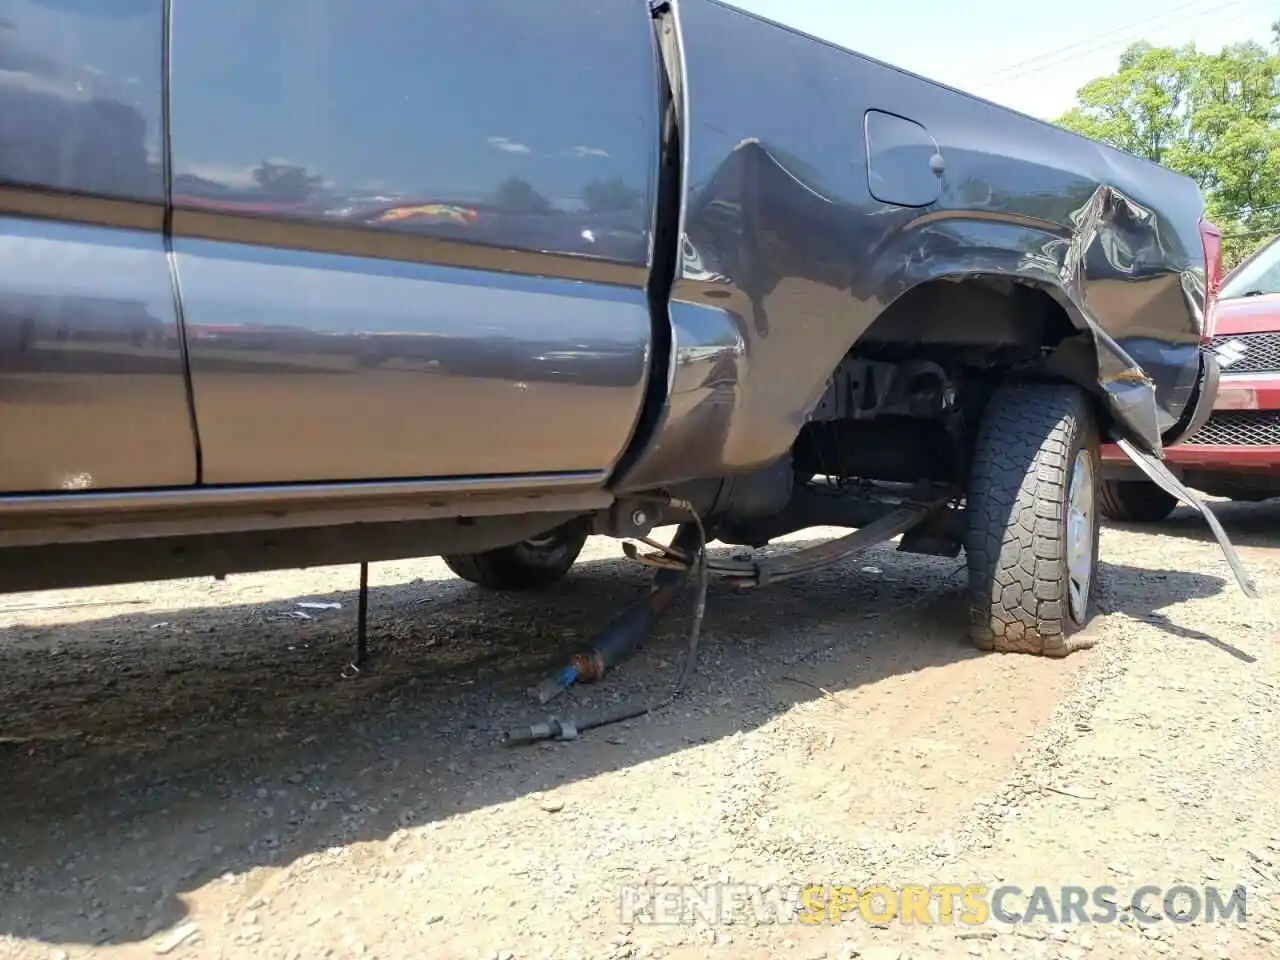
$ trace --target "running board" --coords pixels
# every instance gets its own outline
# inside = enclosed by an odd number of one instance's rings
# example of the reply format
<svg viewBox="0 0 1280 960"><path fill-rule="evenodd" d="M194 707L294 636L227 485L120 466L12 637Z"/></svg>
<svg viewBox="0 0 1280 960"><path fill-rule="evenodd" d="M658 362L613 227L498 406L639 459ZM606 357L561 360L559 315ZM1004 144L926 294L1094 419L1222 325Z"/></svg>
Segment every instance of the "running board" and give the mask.
<svg viewBox="0 0 1280 960"><path fill-rule="evenodd" d="M708 560L708 570L732 581L740 586L757 587L794 578L850 558L909 530L927 518L933 511L946 504L952 497L945 497L934 502L905 504L872 523L845 536L781 556L762 560Z"/></svg>
<svg viewBox="0 0 1280 960"><path fill-rule="evenodd" d="M1254 580L1245 570L1225 531L1216 517L1206 504L1180 481L1168 468L1163 461L1138 449L1128 439L1116 438L1117 445L1148 478L1168 494L1193 507L1206 519L1237 581L1245 595L1253 599L1259 599L1261 594Z"/></svg>

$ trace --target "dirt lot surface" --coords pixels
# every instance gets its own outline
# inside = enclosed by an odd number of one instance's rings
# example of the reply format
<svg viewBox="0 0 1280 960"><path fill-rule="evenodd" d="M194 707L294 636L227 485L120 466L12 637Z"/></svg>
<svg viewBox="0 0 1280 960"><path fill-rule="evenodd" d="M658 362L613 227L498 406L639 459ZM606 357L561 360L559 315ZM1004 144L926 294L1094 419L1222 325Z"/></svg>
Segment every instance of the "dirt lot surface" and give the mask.
<svg viewBox="0 0 1280 960"><path fill-rule="evenodd" d="M974 653L962 641L961 561L903 556L889 547L814 579L741 596L713 583L699 671L686 699L649 718L586 733L580 740L514 749L498 745L501 730L546 716L528 692L571 641L584 638L644 586L646 576L600 540L563 584L539 597L493 597L451 577L437 560L373 566L370 616L374 659L360 678L340 679L354 633L354 567L0 598L0 957L41 958L571 958L1273 957L1280 956L1280 769L1276 701L1280 683L1280 505L1223 506L1221 515L1268 596L1252 603L1241 595L1199 518L1183 509L1157 533L1105 530L1100 643L1061 662ZM1246 887L1246 921L873 925L855 911L841 925L771 922L767 911L657 925L623 913L650 887L721 882L767 885L967 884L1114 887L1115 911L1126 917L1139 886ZM644 651L605 682L573 695L582 711L663 695L679 668L690 605L688 595ZM1160 893L1140 905L1160 914Z"/></svg>

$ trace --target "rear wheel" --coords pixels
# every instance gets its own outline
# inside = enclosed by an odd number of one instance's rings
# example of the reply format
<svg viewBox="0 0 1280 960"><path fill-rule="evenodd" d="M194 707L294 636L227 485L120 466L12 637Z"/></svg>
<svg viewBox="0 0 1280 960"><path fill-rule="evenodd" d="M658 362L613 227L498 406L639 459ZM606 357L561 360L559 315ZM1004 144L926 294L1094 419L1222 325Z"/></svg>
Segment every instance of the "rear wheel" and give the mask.
<svg viewBox="0 0 1280 960"><path fill-rule="evenodd" d="M1001 388L993 397L979 426L968 498L967 553L972 642L980 649L1061 657L1093 643L1075 635L1094 616L1100 527L1097 518L1099 447L1097 428L1084 392L1073 386L1036 384Z"/></svg>
<svg viewBox="0 0 1280 960"><path fill-rule="evenodd" d="M1152 523L1158 522L1168 517L1178 504L1178 500L1150 481L1142 480L1107 480L1102 482L1099 494L1099 504L1102 514L1108 519L1119 522Z"/></svg>
<svg viewBox="0 0 1280 960"><path fill-rule="evenodd" d="M479 553L446 555L443 559L448 567L461 578L492 590L524 590L545 587L563 578L575 562L584 546L587 535L587 525L578 521L572 521L542 535L510 546Z"/></svg>

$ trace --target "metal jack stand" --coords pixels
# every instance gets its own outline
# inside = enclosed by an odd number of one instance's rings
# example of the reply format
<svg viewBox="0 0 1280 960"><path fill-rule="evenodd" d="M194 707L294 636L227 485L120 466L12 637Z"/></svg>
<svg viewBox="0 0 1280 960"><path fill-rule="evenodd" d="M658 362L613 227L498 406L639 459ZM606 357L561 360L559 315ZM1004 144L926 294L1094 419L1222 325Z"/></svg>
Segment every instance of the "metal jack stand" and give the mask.
<svg viewBox="0 0 1280 960"><path fill-rule="evenodd" d="M363 560L360 564L360 575L358 596L356 650L354 660L342 669L341 675L343 679L352 679L361 673L367 659L368 568L368 562Z"/></svg>

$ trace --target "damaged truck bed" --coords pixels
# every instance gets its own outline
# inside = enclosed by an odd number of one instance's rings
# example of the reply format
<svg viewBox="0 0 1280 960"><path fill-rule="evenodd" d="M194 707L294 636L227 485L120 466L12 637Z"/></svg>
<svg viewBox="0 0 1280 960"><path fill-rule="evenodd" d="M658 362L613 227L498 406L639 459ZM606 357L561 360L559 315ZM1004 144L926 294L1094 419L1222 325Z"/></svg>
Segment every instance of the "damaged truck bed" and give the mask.
<svg viewBox="0 0 1280 960"><path fill-rule="evenodd" d="M968 558L969 636L981 649L1063 656L1079 646L1097 596L1099 442L1114 438L1147 475L1213 518L1162 466L1163 450L1195 433L1212 410L1219 374L1210 352L1221 243L1192 180L1100 144L710 0L402 5L374 20L359 1L187 0L172 11L139 7L104 31L86 7L42 13L45 30L6 33L20 68L2 83L12 122L0 130L4 260L0 281L0 589L29 589L440 554L464 578L494 589L536 588L566 575L589 533L649 544L628 554L658 569L654 589L547 683L544 697L599 675L634 645L691 573L758 587L832 563L898 534L902 551ZM816 524L849 527L849 537L769 562L708 557L708 541L751 547ZM1254 589L1215 522L1214 528L1246 593ZM648 540L655 526L681 525L669 547ZM237 84L208 84L234 61Z"/></svg>

